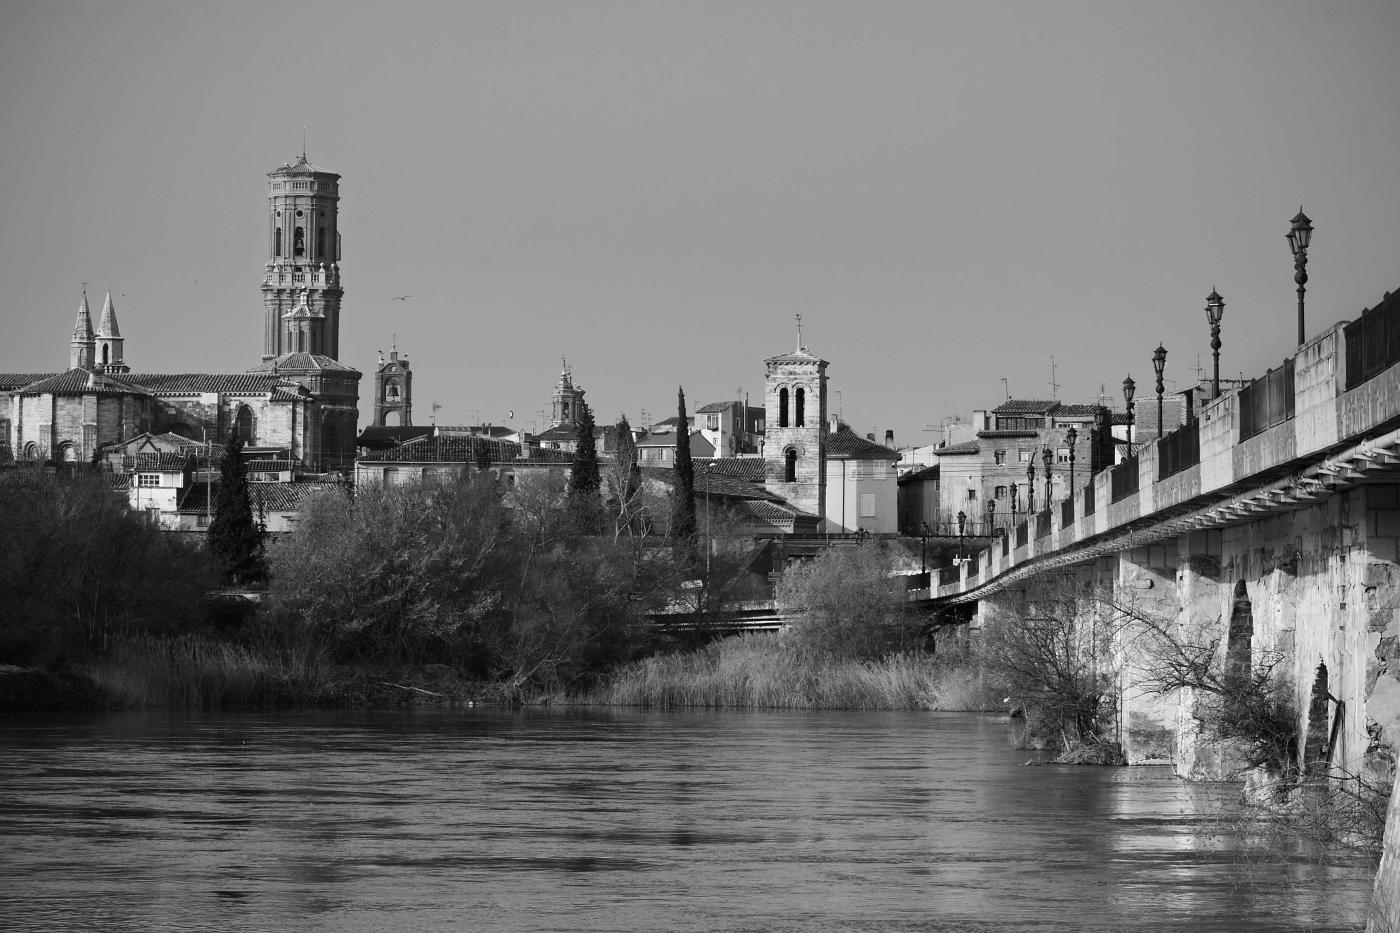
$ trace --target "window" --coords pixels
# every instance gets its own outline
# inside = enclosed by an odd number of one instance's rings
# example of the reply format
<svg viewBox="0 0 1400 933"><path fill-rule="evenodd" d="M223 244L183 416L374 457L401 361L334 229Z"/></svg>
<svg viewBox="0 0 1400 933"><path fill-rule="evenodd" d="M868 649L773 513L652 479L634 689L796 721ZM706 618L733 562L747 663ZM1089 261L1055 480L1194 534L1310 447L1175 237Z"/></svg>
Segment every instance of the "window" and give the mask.
<svg viewBox="0 0 1400 933"><path fill-rule="evenodd" d="M255 471L250 473L248 478L250 482L263 483L272 483L279 482L281 478L280 474L276 472L260 471Z"/></svg>
<svg viewBox="0 0 1400 933"><path fill-rule="evenodd" d="M1001 465L1005 464L1006 450L996 450L994 453L994 461L996 465Z"/></svg>
<svg viewBox="0 0 1400 933"><path fill-rule="evenodd" d="M297 225L294 229L293 257L301 257L305 255L305 228Z"/></svg>
<svg viewBox="0 0 1400 933"><path fill-rule="evenodd" d="M717 431L720 427L720 416L718 412L712 412L707 414L707 430Z"/></svg>
<svg viewBox="0 0 1400 933"><path fill-rule="evenodd" d="M1063 447L1056 450L1056 462L1061 464L1069 462L1070 456L1070 449L1067 447Z"/></svg>
<svg viewBox="0 0 1400 933"><path fill-rule="evenodd" d="M785 386L779 390L778 397L779 404L778 423L778 427L785 427L789 426L788 407L789 396L788 390Z"/></svg>
<svg viewBox="0 0 1400 933"><path fill-rule="evenodd" d="M253 444L253 419L251 409L245 405L241 405L237 412L235 422L236 431L245 444Z"/></svg>
<svg viewBox="0 0 1400 933"><path fill-rule="evenodd" d="M876 496L873 494L860 494L860 509L859 513L860 517L875 517L876 513Z"/></svg>
<svg viewBox="0 0 1400 933"><path fill-rule="evenodd" d="M969 488L967 491L967 497L968 501L975 501L977 498L977 492L975 488Z"/></svg>
<svg viewBox="0 0 1400 933"><path fill-rule="evenodd" d="M796 482L796 474L797 452L793 449L788 449L784 455L785 466L784 481L790 483Z"/></svg>
<svg viewBox="0 0 1400 933"><path fill-rule="evenodd" d="M282 231L280 227L275 231L274 252L274 256L280 258L282 255Z"/></svg>
<svg viewBox="0 0 1400 933"><path fill-rule="evenodd" d="M1003 485L999 485L995 487L995 497L1000 500L1005 498L1008 494L1007 487Z"/></svg>
<svg viewBox="0 0 1400 933"><path fill-rule="evenodd" d="M795 394L795 426L800 427L805 426L805 389L801 387L797 387Z"/></svg>
<svg viewBox="0 0 1400 933"><path fill-rule="evenodd" d="M1030 462L1034 460L1034 450L1022 448L1018 450L1018 458L1020 462Z"/></svg>
<svg viewBox="0 0 1400 933"><path fill-rule="evenodd" d="M1034 430L1043 427L1044 419L1036 417L1006 417L998 416L996 422L997 430L1004 430L1019 431Z"/></svg>
<svg viewBox="0 0 1400 933"><path fill-rule="evenodd" d="M137 475L137 486L141 488L152 488L161 486L160 478L160 473L142 473Z"/></svg>

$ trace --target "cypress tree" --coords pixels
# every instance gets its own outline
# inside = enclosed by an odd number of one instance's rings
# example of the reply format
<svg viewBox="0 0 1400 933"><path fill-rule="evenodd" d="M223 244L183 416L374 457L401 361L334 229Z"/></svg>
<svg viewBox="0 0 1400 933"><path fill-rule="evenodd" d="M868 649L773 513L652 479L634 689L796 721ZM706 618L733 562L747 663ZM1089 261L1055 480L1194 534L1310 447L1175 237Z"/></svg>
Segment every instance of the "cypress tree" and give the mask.
<svg viewBox="0 0 1400 933"><path fill-rule="evenodd" d="M671 535L677 542L688 541L696 535L697 521L694 493L694 469L690 451L688 419L683 388L678 387L678 418L674 464L674 482L672 492Z"/></svg>
<svg viewBox="0 0 1400 933"><path fill-rule="evenodd" d="M591 409L583 399L580 392L580 410L576 430L576 444L575 457L569 480L568 501L575 525L580 532L596 534L601 506L601 477L594 438L595 422Z"/></svg>
<svg viewBox="0 0 1400 933"><path fill-rule="evenodd" d="M224 583L233 586L259 586L266 582L267 573L263 552L263 536L253 517L246 465L242 457L243 441L236 428L229 434L220 468L221 480L215 504L215 510L208 531L208 544Z"/></svg>

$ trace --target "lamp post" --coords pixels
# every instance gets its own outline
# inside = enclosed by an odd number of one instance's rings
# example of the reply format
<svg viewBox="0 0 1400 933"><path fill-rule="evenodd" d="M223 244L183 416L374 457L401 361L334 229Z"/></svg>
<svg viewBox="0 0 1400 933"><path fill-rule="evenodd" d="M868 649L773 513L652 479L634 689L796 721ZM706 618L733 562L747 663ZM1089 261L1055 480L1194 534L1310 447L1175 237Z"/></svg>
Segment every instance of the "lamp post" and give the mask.
<svg viewBox="0 0 1400 933"><path fill-rule="evenodd" d="M1050 447L1044 446L1042 453L1042 458L1044 465L1045 499L1045 505L1047 509L1052 505L1052 468L1054 453Z"/></svg>
<svg viewBox="0 0 1400 933"><path fill-rule="evenodd" d="M1018 511L1018 485L1014 482L1009 485L1011 515L1012 515L1011 523L1013 530L1016 524L1016 515Z"/></svg>
<svg viewBox="0 0 1400 933"><path fill-rule="evenodd" d="M1163 435L1163 397L1164 389L1163 376L1167 353L1166 349L1159 343L1159 347L1153 352L1152 360L1156 376L1156 389L1158 414L1157 425L1157 435L1160 440Z"/></svg>
<svg viewBox="0 0 1400 933"><path fill-rule="evenodd" d="M1220 394L1220 371L1219 360L1221 343L1219 335L1224 311L1224 300L1214 288L1207 298L1205 309L1206 316L1210 326L1211 334L1211 345L1214 361L1213 367L1212 398L1218 398Z"/></svg>
<svg viewBox="0 0 1400 933"><path fill-rule="evenodd" d="M1127 437L1127 456L1132 457L1132 450L1134 419L1133 401L1135 394L1135 383L1130 374L1122 383L1123 393L1127 411L1128 424Z"/></svg>
<svg viewBox="0 0 1400 933"><path fill-rule="evenodd" d="M1305 342L1304 312L1304 300L1305 288L1308 278L1306 271L1307 255L1312 229L1310 219L1303 213L1300 205L1300 211L1291 221L1291 230L1286 236L1295 260L1295 280L1298 296L1298 345Z"/></svg>
<svg viewBox="0 0 1400 933"><path fill-rule="evenodd" d="M1068 430L1066 436L1069 447L1069 495L1072 499L1075 494L1075 461L1076 459L1075 448L1078 436L1078 430L1072 425Z"/></svg>
<svg viewBox="0 0 1400 933"><path fill-rule="evenodd" d="M988 533L989 537L994 536L994 520L996 499L989 499L987 503Z"/></svg>
<svg viewBox="0 0 1400 933"><path fill-rule="evenodd" d="M958 564L962 563L963 559L963 541L967 517L964 511L960 510L957 514L957 519L959 530Z"/></svg>
<svg viewBox="0 0 1400 933"><path fill-rule="evenodd" d="M1036 472L1033 457L1027 468L1027 495L1028 499L1027 510L1028 515L1035 512L1034 503L1035 476Z"/></svg>

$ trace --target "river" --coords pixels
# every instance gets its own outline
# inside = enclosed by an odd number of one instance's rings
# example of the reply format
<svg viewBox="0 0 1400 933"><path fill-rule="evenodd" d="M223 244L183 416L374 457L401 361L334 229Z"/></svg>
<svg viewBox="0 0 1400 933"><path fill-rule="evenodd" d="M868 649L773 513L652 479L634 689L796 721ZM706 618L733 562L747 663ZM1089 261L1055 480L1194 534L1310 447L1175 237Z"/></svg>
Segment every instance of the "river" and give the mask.
<svg viewBox="0 0 1400 933"><path fill-rule="evenodd" d="M527 711L469 709L443 712L52 715L0 718L0 929L138 931L863 931L1354 931L1364 927L1370 864L1324 867L1304 856L1250 852L1200 819L1227 788L1184 785L1163 768L1026 767L1030 753L1011 748L1004 719L939 713Z"/></svg>

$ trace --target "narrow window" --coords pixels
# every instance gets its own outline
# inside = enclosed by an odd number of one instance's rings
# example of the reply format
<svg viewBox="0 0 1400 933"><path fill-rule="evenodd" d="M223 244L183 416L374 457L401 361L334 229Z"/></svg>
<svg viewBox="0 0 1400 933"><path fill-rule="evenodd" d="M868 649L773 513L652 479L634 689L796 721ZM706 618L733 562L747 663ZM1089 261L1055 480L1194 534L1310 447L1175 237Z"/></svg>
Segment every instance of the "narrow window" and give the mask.
<svg viewBox="0 0 1400 933"><path fill-rule="evenodd" d="M274 256L278 258L282 257L282 231L280 227L275 230L275 235Z"/></svg>
<svg viewBox="0 0 1400 933"><path fill-rule="evenodd" d="M784 481L790 483L796 482L797 451L790 449L785 452L785 477Z"/></svg>
<svg viewBox="0 0 1400 933"><path fill-rule="evenodd" d="M779 427L789 427L788 406L788 391L786 387L779 389L778 398L779 402L778 423Z"/></svg>
<svg viewBox="0 0 1400 933"><path fill-rule="evenodd" d="M236 417L235 428L240 438L246 443L251 444L253 441L253 422L251 410L246 406L240 406Z"/></svg>
<svg viewBox="0 0 1400 933"><path fill-rule="evenodd" d="M294 230L294 234L293 253L294 257L303 257L305 254L305 231L303 226L297 226Z"/></svg>
<svg viewBox="0 0 1400 933"><path fill-rule="evenodd" d="M800 427L805 426L805 389L801 387L797 387L795 395L795 426Z"/></svg>
<svg viewBox="0 0 1400 933"><path fill-rule="evenodd" d="M109 362L109 353L110 347L105 343L102 348L102 363L105 367Z"/></svg>
<svg viewBox="0 0 1400 933"><path fill-rule="evenodd" d="M317 230L317 239L316 254L317 258L322 259L326 258L326 232L324 227Z"/></svg>

